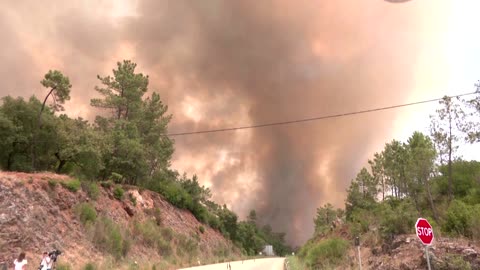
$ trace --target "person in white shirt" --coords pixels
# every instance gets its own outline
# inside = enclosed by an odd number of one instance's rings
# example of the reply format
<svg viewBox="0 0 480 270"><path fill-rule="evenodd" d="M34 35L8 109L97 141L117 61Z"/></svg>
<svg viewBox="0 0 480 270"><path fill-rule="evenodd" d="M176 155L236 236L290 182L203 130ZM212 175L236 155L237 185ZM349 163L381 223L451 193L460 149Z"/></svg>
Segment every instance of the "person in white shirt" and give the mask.
<svg viewBox="0 0 480 270"><path fill-rule="evenodd" d="M14 270L26 270L27 260L25 259L25 255L26 256L24 252L21 252L19 256L14 262Z"/></svg>
<svg viewBox="0 0 480 270"><path fill-rule="evenodd" d="M45 252L44 251L43 256L40 266L40 270L51 270L52 264L50 256L48 256L48 252Z"/></svg>

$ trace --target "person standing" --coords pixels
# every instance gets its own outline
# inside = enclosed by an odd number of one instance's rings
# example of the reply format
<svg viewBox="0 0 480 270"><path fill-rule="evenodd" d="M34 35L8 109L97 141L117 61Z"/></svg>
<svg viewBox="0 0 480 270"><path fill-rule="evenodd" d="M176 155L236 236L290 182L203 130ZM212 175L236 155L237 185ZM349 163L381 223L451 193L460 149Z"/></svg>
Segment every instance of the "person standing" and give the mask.
<svg viewBox="0 0 480 270"><path fill-rule="evenodd" d="M48 252L44 252L43 255L43 257L40 266L41 266L40 270L51 270L52 264L52 262L50 256L48 256Z"/></svg>
<svg viewBox="0 0 480 270"><path fill-rule="evenodd" d="M14 260L14 270L26 270L27 260L25 259L25 255L26 256L24 252L21 252L17 259Z"/></svg>

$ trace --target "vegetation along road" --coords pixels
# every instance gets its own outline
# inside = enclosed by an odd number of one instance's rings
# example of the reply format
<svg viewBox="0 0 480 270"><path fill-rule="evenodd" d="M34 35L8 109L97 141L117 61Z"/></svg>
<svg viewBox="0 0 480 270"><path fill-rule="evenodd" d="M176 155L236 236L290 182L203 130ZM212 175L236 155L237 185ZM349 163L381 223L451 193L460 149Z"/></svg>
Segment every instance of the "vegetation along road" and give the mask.
<svg viewBox="0 0 480 270"><path fill-rule="evenodd" d="M282 270L284 265L285 258L264 258L266 259L247 260L243 261L238 261L230 262L231 270ZM194 270L223 270L227 269L227 263L221 263L219 264L207 265L203 266L188 268L183 269L185 270L189 269Z"/></svg>

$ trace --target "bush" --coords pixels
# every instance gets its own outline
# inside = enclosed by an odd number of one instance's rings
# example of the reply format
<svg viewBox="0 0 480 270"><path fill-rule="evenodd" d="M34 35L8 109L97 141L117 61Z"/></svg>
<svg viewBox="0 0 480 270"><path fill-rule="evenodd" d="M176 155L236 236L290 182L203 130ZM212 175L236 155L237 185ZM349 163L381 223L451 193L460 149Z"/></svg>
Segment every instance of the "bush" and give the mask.
<svg viewBox="0 0 480 270"><path fill-rule="evenodd" d="M76 213L83 225L85 225L88 223L95 223L97 216L96 210L95 209L91 204L87 203L80 203L76 208Z"/></svg>
<svg viewBox="0 0 480 270"><path fill-rule="evenodd" d="M129 193L129 196L130 200L135 207L137 203L137 201L135 197L134 197L132 193Z"/></svg>
<svg viewBox="0 0 480 270"><path fill-rule="evenodd" d="M186 254L192 256L196 256L198 252L198 242L184 235L180 234L178 237L177 255L181 255Z"/></svg>
<svg viewBox="0 0 480 270"><path fill-rule="evenodd" d="M203 226L199 226L199 231L203 234L205 232L205 228Z"/></svg>
<svg viewBox="0 0 480 270"><path fill-rule="evenodd" d="M348 241L338 238L330 238L317 243L312 244L306 255L306 261L307 265L312 266L319 266L322 268L331 267L340 264L346 258L348 246Z"/></svg>
<svg viewBox="0 0 480 270"><path fill-rule="evenodd" d="M158 240L161 237L158 226L153 221L149 220L150 221L142 222L136 222L134 225L134 234L140 237L145 245L150 247L154 247Z"/></svg>
<svg viewBox="0 0 480 270"><path fill-rule="evenodd" d="M52 179L49 179L48 182L48 186L49 184L50 188L54 189L56 187L57 183L57 181Z"/></svg>
<svg viewBox="0 0 480 270"><path fill-rule="evenodd" d="M112 171L111 178L115 183L120 184L123 182L124 177L120 174L113 172Z"/></svg>
<svg viewBox="0 0 480 270"><path fill-rule="evenodd" d="M174 233L172 229L168 227L163 227L165 228L161 228L160 231L163 238L164 239L169 242L171 242L172 241L174 237Z"/></svg>
<svg viewBox="0 0 480 270"><path fill-rule="evenodd" d="M394 235L413 233L415 223L418 217L417 211L411 201L406 199L400 201L391 199L391 201L387 201L381 204L378 209L376 214L380 219L380 230L383 236L384 237L388 237L393 234Z"/></svg>
<svg viewBox="0 0 480 270"><path fill-rule="evenodd" d="M95 270L98 268L92 263L87 263L84 267L83 269L86 270Z"/></svg>
<svg viewBox="0 0 480 270"><path fill-rule="evenodd" d="M445 270L471 270L471 264L467 261L464 260L462 256L458 255L447 254L444 259L444 260L439 262L435 261L434 262L434 269Z"/></svg>
<svg viewBox="0 0 480 270"><path fill-rule="evenodd" d="M108 189L112 187L113 183L110 181L104 181L100 182L100 185L104 188Z"/></svg>
<svg viewBox="0 0 480 270"><path fill-rule="evenodd" d="M56 270L70 270L72 269L70 265L68 264L60 263L56 265Z"/></svg>
<svg viewBox="0 0 480 270"><path fill-rule="evenodd" d="M160 239L157 243L157 251L160 255L164 257L168 257L172 255L173 251L173 250L169 242L165 241L162 239Z"/></svg>
<svg viewBox="0 0 480 270"><path fill-rule="evenodd" d="M448 209L446 215L445 221L442 228L445 232L450 233L454 235L460 235L471 238L478 239L480 231L480 204L472 206L468 205L461 201L457 200L453 200Z"/></svg>
<svg viewBox="0 0 480 270"><path fill-rule="evenodd" d="M98 197L100 193L97 183L93 182L82 182L82 188L87 194L91 199L96 200Z"/></svg>
<svg viewBox="0 0 480 270"><path fill-rule="evenodd" d="M116 186L113 192L114 197L118 200L122 200L124 193L124 191L122 187L118 186Z"/></svg>
<svg viewBox="0 0 480 270"><path fill-rule="evenodd" d="M61 185L65 188L72 192L77 192L80 188L81 186L81 182L77 179L73 179L66 182L61 182Z"/></svg>
<svg viewBox="0 0 480 270"><path fill-rule="evenodd" d="M122 257L127 255L130 247L130 242L127 235L126 231L122 231L119 226L109 219L105 217L101 217L95 224L93 231L92 240L95 246L99 249L105 251L109 253L118 259Z"/></svg>

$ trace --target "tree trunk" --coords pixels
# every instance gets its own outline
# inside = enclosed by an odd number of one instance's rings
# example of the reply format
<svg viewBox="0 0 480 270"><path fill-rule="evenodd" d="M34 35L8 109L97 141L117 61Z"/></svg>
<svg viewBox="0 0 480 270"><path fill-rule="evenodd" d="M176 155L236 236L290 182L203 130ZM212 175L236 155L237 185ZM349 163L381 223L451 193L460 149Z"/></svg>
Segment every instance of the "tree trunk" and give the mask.
<svg viewBox="0 0 480 270"><path fill-rule="evenodd" d="M431 193L430 186L427 179L426 181L425 179L426 190L427 188L427 193L430 205L433 215L434 220L437 222L438 222L438 216L434 205L433 198Z"/></svg>
<svg viewBox="0 0 480 270"><path fill-rule="evenodd" d="M61 159L61 158L58 152L54 154L59 161L59 165L57 166L56 173L60 173L65 164L66 164L67 160L63 159Z"/></svg>
<svg viewBox="0 0 480 270"><path fill-rule="evenodd" d="M14 151L13 151L8 154L7 165L6 167L7 171L11 171L11 168L13 164Z"/></svg>
<svg viewBox="0 0 480 270"><path fill-rule="evenodd" d="M382 176L382 201L386 200L385 199L385 180Z"/></svg>
<svg viewBox="0 0 480 270"><path fill-rule="evenodd" d="M42 104L42 106L38 116L37 127L37 129L35 129L32 139L32 145L31 149L32 155L32 168L35 173L36 169L36 146L37 136L38 132L41 127L41 116L43 112L47 101L49 96L51 95L56 88L54 86L47 95L44 100Z"/></svg>
<svg viewBox="0 0 480 270"><path fill-rule="evenodd" d="M448 148L449 153L448 168L448 195L449 203L453 198L453 188L452 169L452 123L451 114L449 114L449 129Z"/></svg>

